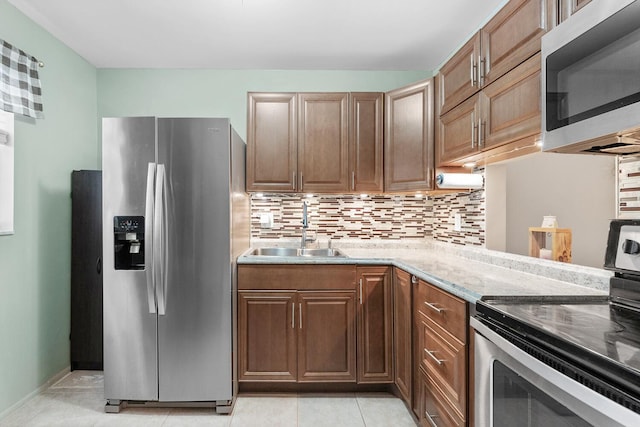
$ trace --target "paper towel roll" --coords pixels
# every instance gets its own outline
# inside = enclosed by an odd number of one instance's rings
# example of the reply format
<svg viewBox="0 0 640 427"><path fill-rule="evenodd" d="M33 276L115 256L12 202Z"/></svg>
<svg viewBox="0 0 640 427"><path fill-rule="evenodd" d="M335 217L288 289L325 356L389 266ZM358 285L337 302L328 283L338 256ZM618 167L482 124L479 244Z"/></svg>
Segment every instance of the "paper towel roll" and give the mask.
<svg viewBox="0 0 640 427"><path fill-rule="evenodd" d="M442 173L437 175L436 182L438 188L447 189L461 188L466 189L478 189L483 187L484 181L482 174L464 173Z"/></svg>

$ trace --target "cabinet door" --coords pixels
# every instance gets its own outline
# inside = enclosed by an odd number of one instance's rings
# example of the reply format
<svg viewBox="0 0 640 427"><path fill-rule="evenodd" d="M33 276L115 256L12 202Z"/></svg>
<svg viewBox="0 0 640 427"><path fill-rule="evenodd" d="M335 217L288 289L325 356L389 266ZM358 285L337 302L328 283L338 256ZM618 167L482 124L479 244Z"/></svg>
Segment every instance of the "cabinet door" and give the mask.
<svg viewBox="0 0 640 427"><path fill-rule="evenodd" d="M559 12L560 10L559 22L562 22L567 19L587 4L591 2L591 0L559 0Z"/></svg>
<svg viewBox="0 0 640 427"><path fill-rule="evenodd" d="M444 114L460 103L468 98L479 90L478 69L478 62L480 58L480 33L478 32L462 47L458 50L455 54L440 70L438 81L438 104L440 108L440 114Z"/></svg>
<svg viewBox="0 0 640 427"><path fill-rule="evenodd" d="M297 308L294 304L296 293L275 291L269 292L262 292L240 291L238 307L238 359L239 381L288 381L295 382L297 373L297 339L294 319Z"/></svg>
<svg viewBox="0 0 640 427"><path fill-rule="evenodd" d="M356 382L355 292L324 291L316 292L298 292L299 323L298 328L298 382Z"/></svg>
<svg viewBox="0 0 640 427"><path fill-rule="evenodd" d="M360 192L383 192L383 93L350 93L349 116L349 153L350 177L349 190Z"/></svg>
<svg viewBox="0 0 640 427"><path fill-rule="evenodd" d="M537 54L504 76L482 90L481 108L484 113L484 117L479 132L479 139L480 145L483 150L528 137L540 134L541 128L541 56Z"/></svg>
<svg viewBox="0 0 640 427"><path fill-rule="evenodd" d="M438 125L436 153L438 166L448 165L451 162L477 152L479 148L477 131L480 114L479 105L480 93L473 96L439 118Z"/></svg>
<svg viewBox="0 0 640 427"><path fill-rule="evenodd" d="M247 191L291 192L296 190L297 178L297 136L296 113L296 93L248 93L247 155Z"/></svg>
<svg viewBox="0 0 640 427"><path fill-rule="evenodd" d="M72 172L72 204L71 263L71 299L70 362L71 370L82 369L103 370L103 294L102 259L102 171L81 170Z"/></svg>
<svg viewBox="0 0 640 427"><path fill-rule="evenodd" d="M387 267L358 267L357 272L359 281L358 310L358 327L357 346L358 362L357 366L358 374L358 383L378 383L393 382L392 347L392 288L391 269Z"/></svg>
<svg viewBox="0 0 640 427"><path fill-rule="evenodd" d="M433 163L433 79L392 91L387 93L385 113L385 191L395 191L428 190L433 189L434 172Z"/></svg>
<svg viewBox="0 0 640 427"><path fill-rule="evenodd" d="M299 95L298 136L298 162L300 175L298 188L302 191L309 192L333 192L348 191L349 184L348 145L348 93L303 93Z"/></svg>
<svg viewBox="0 0 640 427"><path fill-rule="evenodd" d="M411 405L412 393L412 316L411 293L411 278L409 274L399 269L394 269L394 347L395 369L395 383L405 401Z"/></svg>
<svg viewBox="0 0 640 427"><path fill-rule="evenodd" d="M552 2L545 0L510 0L481 30L481 39L482 55L480 66L480 80L483 87L489 84L508 72L541 50L540 40L543 34L553 26L553 17L555 13Z"/></svg>

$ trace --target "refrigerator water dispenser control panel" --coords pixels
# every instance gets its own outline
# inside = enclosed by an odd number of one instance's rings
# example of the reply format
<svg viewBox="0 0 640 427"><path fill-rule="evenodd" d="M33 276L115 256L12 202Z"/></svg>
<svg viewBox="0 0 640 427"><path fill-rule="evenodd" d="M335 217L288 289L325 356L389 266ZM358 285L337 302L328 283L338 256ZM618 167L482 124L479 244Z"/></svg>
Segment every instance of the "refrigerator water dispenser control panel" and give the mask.
<svg viewBox="0 0 640 427"><path fill-rule="evenodd" d="M114 258L116 270L143 270L145 267L145 249L144 228L145 220L143 216L114 216Z"/></svg>

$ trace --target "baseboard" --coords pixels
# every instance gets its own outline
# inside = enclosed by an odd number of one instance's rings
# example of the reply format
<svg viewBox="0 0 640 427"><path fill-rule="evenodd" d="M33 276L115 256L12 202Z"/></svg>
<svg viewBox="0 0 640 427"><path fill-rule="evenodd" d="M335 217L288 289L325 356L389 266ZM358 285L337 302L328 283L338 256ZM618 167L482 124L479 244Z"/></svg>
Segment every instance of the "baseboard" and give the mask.
<svg viewBox="0 0 640 427"><path fill-rule="evenodd" d="M12 412L17 409L23 405L28 401L61 379L65 376L70 372L70 366L67 366L62 370L54 375L50 378L38 388L27 395L11 406L0 413L0 421L7 416Z"/></svg>

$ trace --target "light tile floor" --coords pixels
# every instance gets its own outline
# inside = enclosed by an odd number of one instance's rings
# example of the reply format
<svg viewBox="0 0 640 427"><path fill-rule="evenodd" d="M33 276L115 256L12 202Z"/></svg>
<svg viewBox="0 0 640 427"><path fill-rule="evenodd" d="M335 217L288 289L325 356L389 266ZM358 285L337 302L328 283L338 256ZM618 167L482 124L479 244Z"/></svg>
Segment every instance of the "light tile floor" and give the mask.
<svg viewBox="0 0 640 427"><path fill-rule="evenodd" d="M239 396L232 415L218 415L212 409L190 408L126 408L118 414L104 414L103 376L99 371L73 371L0 420L0 427L29 426L100 427L105 426L195 426L260 427L264 426L337 427L415 427L415 423L401 400L389 394L379 393L315 394L290 394L274 396Z"/></svg>

